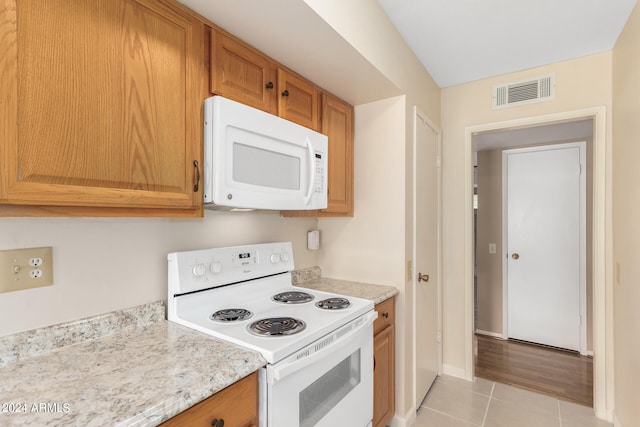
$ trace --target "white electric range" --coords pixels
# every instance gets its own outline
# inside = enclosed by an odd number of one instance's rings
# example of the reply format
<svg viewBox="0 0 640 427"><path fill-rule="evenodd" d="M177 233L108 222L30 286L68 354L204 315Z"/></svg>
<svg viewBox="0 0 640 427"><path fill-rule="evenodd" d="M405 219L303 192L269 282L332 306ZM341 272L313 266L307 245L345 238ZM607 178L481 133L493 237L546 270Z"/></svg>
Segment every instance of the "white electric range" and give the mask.
<svg viewBox="0 0 640 427"><path fill-rule="evenodd" d="M262 244L169 253L168 319L172 321L208 334L260 352L268 364L260 370L260 427L295 427L340 425L362 427L370 426L373 412L373 322L377 316L372 301L297 287L291 285L291 272L294 268L292 245L288 242Z"/></svg>

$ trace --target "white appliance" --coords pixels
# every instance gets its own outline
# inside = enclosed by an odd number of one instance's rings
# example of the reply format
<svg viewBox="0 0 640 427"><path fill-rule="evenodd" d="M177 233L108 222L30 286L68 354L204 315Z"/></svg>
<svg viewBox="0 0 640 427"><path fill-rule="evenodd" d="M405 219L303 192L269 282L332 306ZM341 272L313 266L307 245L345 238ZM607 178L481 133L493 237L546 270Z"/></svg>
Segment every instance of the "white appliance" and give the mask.
<svg viewBox="0 0 640 427"><path fill-rule="evenodd" d="M305 210L327 208L328 137L320 133L268 113L219 96L214 96L205 100L204 109L204 197L205 209L226 209Z"/></svg>
<svg viewBox="0 0 640 427"><path fill-rule="evenodd" d="M291 286L291 272L294 266L291 242L285 242L171 253L168 257L168 319L172 321L208 334L260 352L268 364L259 370L260 393L260 427L278 427L337 426L366 427L371 425L373 414L373 322L377 316L372 301Z"/></svg>

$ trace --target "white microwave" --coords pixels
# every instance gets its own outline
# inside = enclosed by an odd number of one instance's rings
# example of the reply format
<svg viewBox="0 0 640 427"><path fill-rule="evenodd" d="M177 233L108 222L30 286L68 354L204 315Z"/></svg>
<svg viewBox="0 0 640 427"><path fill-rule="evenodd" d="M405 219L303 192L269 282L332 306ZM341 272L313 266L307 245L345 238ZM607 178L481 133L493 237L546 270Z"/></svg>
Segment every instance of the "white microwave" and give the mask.
<svg viewBox="0 0 640 427"><path fill-rule="evenodd" d="M327 208L328 140L327 136L279 117L220 96L214 96L204 100L204 198L205 208L216 209L312 210Z"/></svg>

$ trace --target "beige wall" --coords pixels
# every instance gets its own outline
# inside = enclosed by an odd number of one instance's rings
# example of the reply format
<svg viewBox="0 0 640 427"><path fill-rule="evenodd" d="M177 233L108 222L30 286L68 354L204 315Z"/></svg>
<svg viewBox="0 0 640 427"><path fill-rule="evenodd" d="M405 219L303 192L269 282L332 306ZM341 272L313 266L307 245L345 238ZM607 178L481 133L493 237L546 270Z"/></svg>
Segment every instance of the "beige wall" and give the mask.
<svg viewBox="0 0 640 427"><path fill-rule="evenodd" d="M446 88L442 92L443 165L443 210L444 214L443 231L443 269L444 327L443 336L444 344L443 355L446 372L465 376L467 362L465 330L465 274L463 265L472 261L465 259L465 172L465 128L475 126L601 106L606 106L608 118L606 144L610 145L611 137L610 123L611 107L611 51L525 71ZM555 71L557 80L557 94L554 100L535 104L498 110L492 110L491 98L492 88L495 84L534 77Z"/></svg>
<svg viewBox="0 0 640 427"><path fill-rule="evenodd" d="M296 268L302 268L317 265L316 252L306 250L306 232L316 227L316 219L280 218L278 212L206 212L202 219L104 218L0 218L0 250L27 247L52 246L54 262L54 286L0 294L0 336L159 300L166 300L167 284L167 267L166 256L169 252L221 246L277 241L293 241Z"/></svg>
<svg viewBox="0 0 640 427"><path fill-rule="evenodd" d="M378 283L384 282L400 289L397 306L396 341L396 417L392 425L402 425L416 413L413 404L413 328L410 321L412 317L412 283L405 275L407 261L412 259L412 218L413 110L414 104L436 124L440 124L440 90L409 48L386 16L376 0L355 0L347 2L336 0L304 0L312 8L366 59L400 89L403 96L356 106L355 214L353 219L320 219L319 224L325 242L329 242L322 251L320 263L327 275L358 280L366 279Z"/></svg>
<svg viewBox="0 0 640 427"><path fill-rule="evenodd" d="M476 256L477 274L477 329L483 333L502 335L503 331L503 287L502 260L502 154L504 149L478 151L477 168L478 194L477 232L477 252ZM593 151L591 138L550 142L540 145L547 145L585 141L587 150L586 183L586 243L587 247L586 284L587 343L586 347L588 352L593 351L593 316L592 297L593 291L591 278L592 256L592 231ZM496 243L496 254L490 254L488 250L489 243ZM522 148L522 146L512 148Z"/></svg>
<svg viewBox="0 0 640 427"><path fill-rule="evenodd" d="M629 427L638 425L640 418L640 312L637 307L640 302L640 263L638 258L640 253L640 184L638 176L640 156L640 9L637 4L613 51L613 134L613 191L614 257L617 273L614 287L615 371L615 404L614 413L618 427Z"/></svg>

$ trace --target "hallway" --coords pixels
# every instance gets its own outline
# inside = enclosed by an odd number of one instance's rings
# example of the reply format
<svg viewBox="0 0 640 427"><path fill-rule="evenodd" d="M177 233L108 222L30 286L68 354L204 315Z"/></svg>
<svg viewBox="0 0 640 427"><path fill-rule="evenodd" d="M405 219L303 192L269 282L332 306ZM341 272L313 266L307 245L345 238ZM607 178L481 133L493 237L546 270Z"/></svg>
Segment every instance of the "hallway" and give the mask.
<svg viewBox="0 0 640 427"><path fill-rule="evenodd" d="M505 340L477 334L477 350L475 375L478 377L526 389L593 408L593 359L574 352L510 340Z"/></svg>

